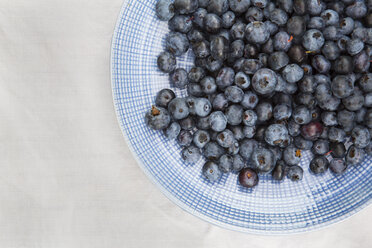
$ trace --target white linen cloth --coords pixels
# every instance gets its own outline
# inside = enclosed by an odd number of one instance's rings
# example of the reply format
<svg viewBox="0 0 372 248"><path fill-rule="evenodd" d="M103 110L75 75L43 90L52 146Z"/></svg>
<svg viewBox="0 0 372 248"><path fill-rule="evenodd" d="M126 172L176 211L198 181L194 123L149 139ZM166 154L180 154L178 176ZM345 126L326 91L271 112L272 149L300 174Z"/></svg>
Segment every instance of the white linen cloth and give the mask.
<svg viewBox="0 0 372 248"><path fill-rule="evenodd" d="M341 223L310 233L278 237L255 236L222 229L207 223L185 212L167 199L146 177L137 165L122 136L113 108L110 79L110 53L111 39L116 21L122 5L122 0L0 0L0 248L119 248L143 247L160 248L207 247L219 248L256 247L284 248L312 247L364 248L371 247L372 211L370 207Z"/></svg>

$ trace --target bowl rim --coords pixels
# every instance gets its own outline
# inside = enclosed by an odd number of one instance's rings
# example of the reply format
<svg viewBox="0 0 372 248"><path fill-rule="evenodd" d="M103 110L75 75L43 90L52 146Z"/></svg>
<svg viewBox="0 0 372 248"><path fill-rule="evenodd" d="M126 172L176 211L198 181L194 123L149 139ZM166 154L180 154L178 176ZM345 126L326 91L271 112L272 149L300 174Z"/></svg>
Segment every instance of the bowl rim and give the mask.
<svg viewBox="0 0 372 248"><path fill-rule="evenodd" d="M125 11L129 6L132 0L124 0L119 14L117 18L110 48L110 74L112 97L116 118L125 141L137 163L147 177L169 200L186 212L206 222L222 228L243 233L267 236L274 236L287 235L311 232L323 229L330 226L344 221L362 210L366 209L372 204L372 197L365 202L357 207L346 213L328 221L310 226L293 229L286 229L282 231L264 230L240 227L216 220L196 211L184 203L173 195L153 177L135 151L126 132L123 121L122 121L116 97L115 88L116 83L115 74L116 76L114 63L116 58L115 55L115 42L118 38L121 22Z"/></svg>

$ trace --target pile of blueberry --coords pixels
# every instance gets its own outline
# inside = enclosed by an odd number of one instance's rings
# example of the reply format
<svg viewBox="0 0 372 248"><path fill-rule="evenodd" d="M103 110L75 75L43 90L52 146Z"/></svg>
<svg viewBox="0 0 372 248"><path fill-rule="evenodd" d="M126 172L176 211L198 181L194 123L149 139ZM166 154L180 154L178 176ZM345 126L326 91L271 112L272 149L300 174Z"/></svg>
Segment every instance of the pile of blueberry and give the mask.
<svg viewBox="0 0 372 248"><path fill-rule="evenodd" d="M171 89L163 89L157 94L155 104L145 115L145 120L150 129L163 130L167 139L176 139L183 148L181 156L187 162L195 164L203 155L207 161L202 168L203 175L212 182L218 180L223 173L238 172L240 185L253 188L259 181L258 173L271 173L274 180L283 180L286 176L293 181L302 180L304 170L299 165L303 150L310 150L314 156L308 168L315 174L325 173L329 168L335 174L342 174L351 166L361 163L367 155L372 155L372 75L370 66L372 51L372 0L192 0L159 0L156 5L156 14L162 21L168 21L170 32L166 38L166 50L159 55L157 63L160 70L169 74L171 83L175 88L187 89L188 97L177 97ZM194 67L188 72L182 68L177 68L176 57L185 54L190 47L195 55Z"/></svg>

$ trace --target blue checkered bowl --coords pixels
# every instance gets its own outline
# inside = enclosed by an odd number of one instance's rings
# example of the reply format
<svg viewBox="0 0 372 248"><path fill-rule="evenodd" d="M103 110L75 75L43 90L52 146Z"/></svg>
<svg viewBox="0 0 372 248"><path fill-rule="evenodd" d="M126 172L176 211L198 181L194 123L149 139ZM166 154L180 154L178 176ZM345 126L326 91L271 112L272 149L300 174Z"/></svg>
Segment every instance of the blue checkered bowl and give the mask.
<svg viewBox="0 0 372 248"><path fill-rule="evenodd" d="M113 39L111 64L113 97L118 119L125 138L144 172L164 194L186 211L207 221L229 229L258 234L278 234L302 232L316 229L345 219L368 205L372 198L372 169L370 157L361 164L353 167L343 176L335 176L328 172L322 176L315 176L309 173L308 164L311 158L310 154L304 154L301 164L305 171L303 181L296 183L286 180L280 183L274 182L270 176L261 176L259 185L253 189L247 189L237 185L237 174L225 174L218 183L210 183L201 176L202 160L193 165L185 164L181 158L179 145L174 141L167 140L162 133L148 129L144 122L144 114L153 104L156 93L163 88L170 87L168 76L157 69L157 57L164 47L164 38L168 31L167 23L159 21L156 17L154 9L156 0L129 0L124 5L117 23ZM190 69L193 63L193 57L190 52L177 59L178 66ZM187 94L183 91L174 89L179 97Z"/></svg>

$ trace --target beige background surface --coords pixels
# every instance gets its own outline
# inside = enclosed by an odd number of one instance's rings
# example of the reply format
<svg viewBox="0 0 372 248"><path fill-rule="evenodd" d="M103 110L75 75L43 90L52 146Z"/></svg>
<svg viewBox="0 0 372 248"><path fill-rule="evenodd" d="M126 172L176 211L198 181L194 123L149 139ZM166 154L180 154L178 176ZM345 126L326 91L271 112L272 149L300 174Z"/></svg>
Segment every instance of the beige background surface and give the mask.
<svg viewBox="0 0 372 248"><path fill-rule="evenodd" d="M211 247L215 248L244 247L297 247L330 247L347 248L351 247L366 248L372 246L372 207L368 208L342 223L311 233L281 237L256 236L233 232L210 225L183 211L172 203L155 188L140 170L123 139L114 113L111 94L109 65L110 57L110 44L116 19L123 0L0 0L0 248L42 247L49 248L68 248L165 247Z"/></svg>

